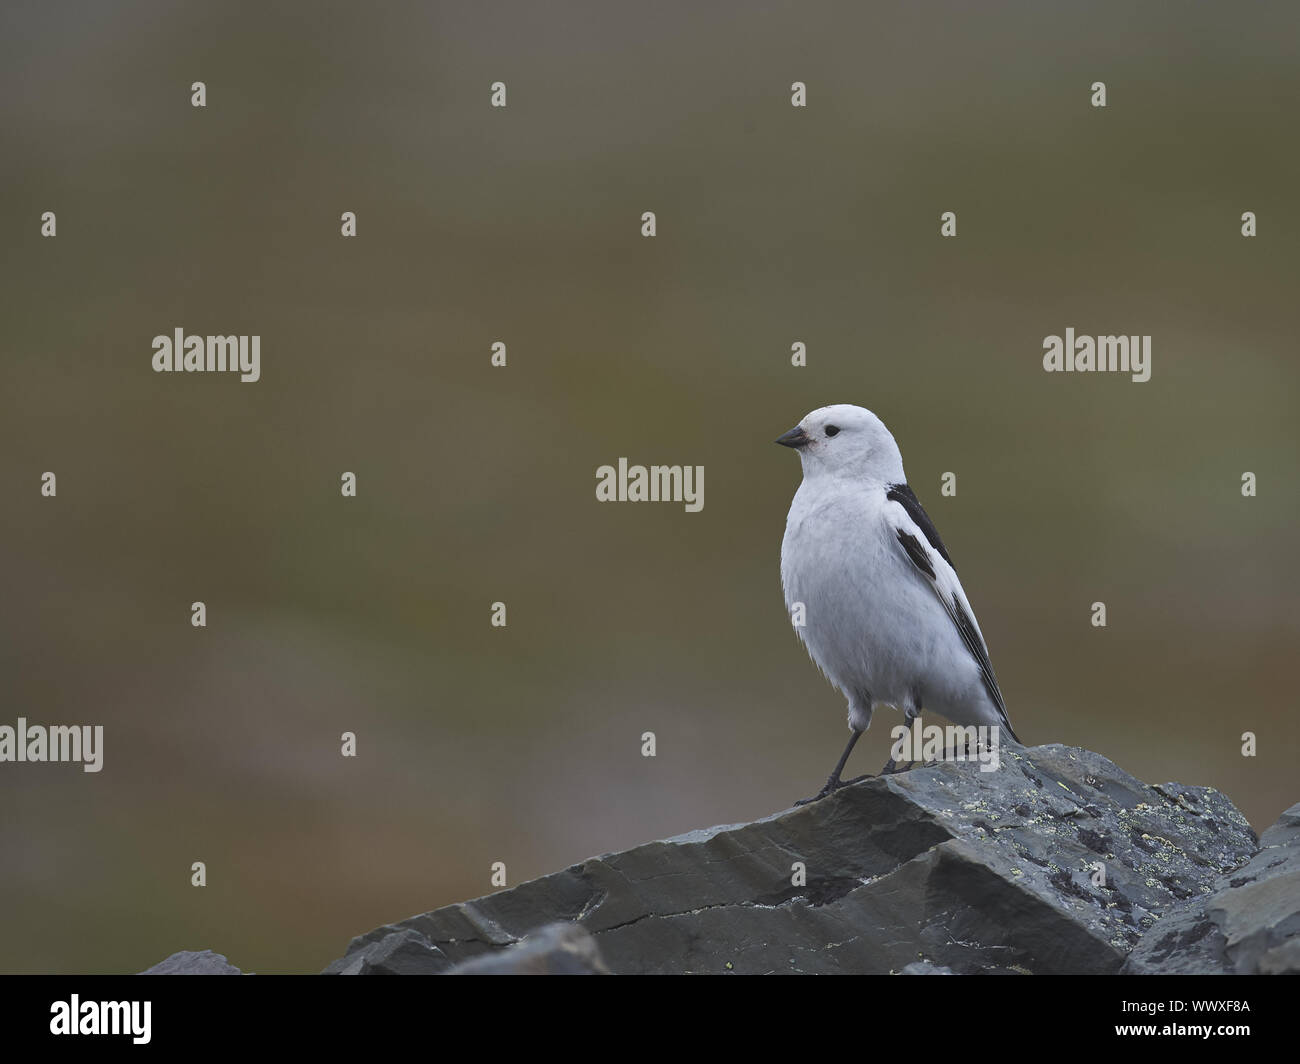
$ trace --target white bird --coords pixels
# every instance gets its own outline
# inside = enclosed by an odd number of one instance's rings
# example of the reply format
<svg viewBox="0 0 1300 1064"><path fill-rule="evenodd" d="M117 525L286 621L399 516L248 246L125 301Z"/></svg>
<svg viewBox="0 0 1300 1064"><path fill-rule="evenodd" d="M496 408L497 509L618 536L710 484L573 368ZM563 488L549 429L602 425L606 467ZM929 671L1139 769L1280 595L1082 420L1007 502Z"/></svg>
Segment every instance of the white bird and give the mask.
<svg viewBox="0 0 1300 1064"><path fill-rule="evenodd" d="M846 784L839 777L856 742L869 725L876 705L891 705L903 711L908 728L924 705L959 725L996 726L1017 743L979 625L939 534L906 481L900 451L890 432L874 413L858 406L839 404L816 409L775 442L798 450L804 476L789 509L781 556L782 581L788 613L803 620L795 628L817 666L847 698L850 740L818 799ZM892 757L884 771L896 768Z"/></svg>

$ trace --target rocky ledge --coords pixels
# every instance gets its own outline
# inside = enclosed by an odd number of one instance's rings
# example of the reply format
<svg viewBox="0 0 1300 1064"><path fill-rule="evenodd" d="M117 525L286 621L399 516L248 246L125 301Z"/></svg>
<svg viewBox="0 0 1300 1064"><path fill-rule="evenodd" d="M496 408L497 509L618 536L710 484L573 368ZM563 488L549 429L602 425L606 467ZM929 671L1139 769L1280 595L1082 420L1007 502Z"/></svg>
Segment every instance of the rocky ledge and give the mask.
<svg viewBox="0 0 1300 1064"><path fill-rule="evenodd" d="M1212 789L1178 784L1146 785L1089 750L1050 745L1004 751L1000 769L984 773L975 761L932 764L854 784L819 802L745 824L716 827L602 856L477 900L451 905L358 936L327 974L394 974L462 972L767 973L1243 973L1300 971L1300 804L1259 840L1226 796Z"/></svg>

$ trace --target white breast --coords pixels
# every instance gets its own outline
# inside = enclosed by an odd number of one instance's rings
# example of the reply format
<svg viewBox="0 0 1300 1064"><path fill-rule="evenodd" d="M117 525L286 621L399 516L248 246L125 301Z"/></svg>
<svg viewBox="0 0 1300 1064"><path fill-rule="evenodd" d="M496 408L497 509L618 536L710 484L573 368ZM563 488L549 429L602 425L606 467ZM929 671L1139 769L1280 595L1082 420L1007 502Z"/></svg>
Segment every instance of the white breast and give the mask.
<svg viewBox="0 0 1300 1064"><path fill-rule="evenodd" d="M978 667L928 581L914 569L883 515L885 491L847 490L835 481L803 482L792 502L782 548L782 576L787 608L804 603L806 625L797 629L815 662L850 701L850 720L863 727L869 721L871 705L884 703L906 710L919 694L922 705L958 723L992 723L997 714L983 690Z"/></svg>

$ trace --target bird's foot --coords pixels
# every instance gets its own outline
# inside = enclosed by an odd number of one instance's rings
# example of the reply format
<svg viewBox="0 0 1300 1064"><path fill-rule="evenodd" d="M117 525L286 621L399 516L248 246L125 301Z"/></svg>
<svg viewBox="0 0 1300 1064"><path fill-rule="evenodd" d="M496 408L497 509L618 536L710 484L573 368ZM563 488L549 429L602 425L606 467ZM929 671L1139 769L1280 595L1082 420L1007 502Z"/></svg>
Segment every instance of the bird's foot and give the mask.
<svg viewBox="0 0 1300 1064"><path fill-rule="evenodd" d="M792 804L796 807L813 803L822 799L841 787L844 784L837 782L833 784L829 782L815 795L808 798L797 800Z"/></svg>
<svg viewBox="0 0 1300 1064"><path fill-rule="evenodd" d="M847 780L843 780L837 777L830 778L820 791L814 796L796 801L793 805L798 806L814 803L843 788L873 777L869 773Z"/></svg>

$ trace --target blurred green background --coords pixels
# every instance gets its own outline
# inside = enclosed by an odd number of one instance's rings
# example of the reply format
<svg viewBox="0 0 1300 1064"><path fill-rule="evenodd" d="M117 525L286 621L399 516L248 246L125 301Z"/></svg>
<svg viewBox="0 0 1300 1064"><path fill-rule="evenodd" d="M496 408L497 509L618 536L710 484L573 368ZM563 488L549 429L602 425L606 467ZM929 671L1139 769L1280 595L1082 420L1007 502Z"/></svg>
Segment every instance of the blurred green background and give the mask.
<svg viewBox="0 0 1300 1064"><path fill-rule="evenodd" d="M1026 742L1084 744L1143 778L1218 786L1261 829L1298 798L1296 503L1300 17L1295 4L518 4L6 3L0 35L3 219L2 722L105 724L105 767L0 764L0 971L136 971L179 949L213 948L255 972L318 970L370 927L490 891L490 863L506 861L512 885L613 848L776 811L819 787L846 738L844 704L804 655L782 610L778 549L799 463L771 441L816 405L849 401L874 408L898 437L911 483L941 529L977 610L1015 725ZM262 335L262 381L151 372L151 337L175 329ZM1044 374L1041 340L1065 330L1153 335L1153 379ZM705 507L598 504L594 469L617 460L705 465ZM895 716L881 713L849 768L878 769ZM360 757L339 757L341 731L358 732ZM359 498L340 498L342 471L358 473ZM191 628L189 603L207 602L209 627ZM508 369L488 365L494 340L509 344ZM488 107L494 80L507 82L509 107ZM58 212L58 238L38 235L44 210ZM792 81L808 83L808 108L789 106ZM508 629L488 624L496 599L509 604ZM640 237L642 211L657 211L659 236ZM359 236L339 236L342 211L358 213ZM958 213L957 239L937 234L945 210ZM1094 80L1107 82L1108 108L1088 105ZM38 494L43 471L58 473L57 499ZM1107 602L1109 627L1089 626L1093 601ZM208 108L189 106L194 80L207 82ZM194 860L207 862L208 887L188 885ZM1259 236L1239 235L1244 210L1258 213ZM942 472L958 473L957 497L939 496ZM792 342L808 344L808 367L790 367ZM1258 498L1240 496L1244 470L1258 474ZM640 757L642 732L657 733L658 757ZM1258 757L1240 756L1244 730L1259 735Z"/></svg>

